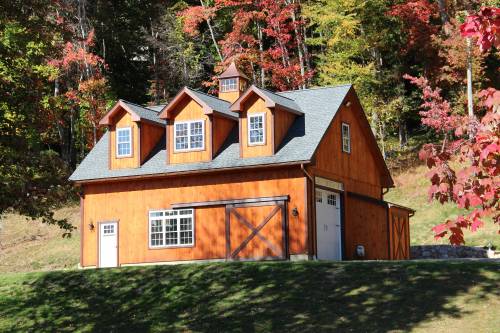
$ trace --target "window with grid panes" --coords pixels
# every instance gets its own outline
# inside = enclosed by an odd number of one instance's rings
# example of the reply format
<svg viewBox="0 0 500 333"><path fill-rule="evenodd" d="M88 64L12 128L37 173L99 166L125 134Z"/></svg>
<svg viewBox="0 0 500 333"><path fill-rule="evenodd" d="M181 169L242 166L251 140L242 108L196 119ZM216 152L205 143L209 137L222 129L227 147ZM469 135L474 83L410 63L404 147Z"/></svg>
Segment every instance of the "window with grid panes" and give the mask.
<svg viewBox="0 0 500 333"><path fill-rule="evenodd" d="M180 209L178 210L173 210L151 211L149 214L149 237L150 247L190 246L194 244L194 209Z"/></svg>

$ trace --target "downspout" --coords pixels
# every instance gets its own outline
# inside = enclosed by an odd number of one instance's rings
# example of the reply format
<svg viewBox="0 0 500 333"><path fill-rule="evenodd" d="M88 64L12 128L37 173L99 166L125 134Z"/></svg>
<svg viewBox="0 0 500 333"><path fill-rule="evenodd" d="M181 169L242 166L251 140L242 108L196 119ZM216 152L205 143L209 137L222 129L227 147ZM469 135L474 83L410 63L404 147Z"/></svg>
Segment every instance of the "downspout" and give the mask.
<svg viewBox="0 0 500 333"><path fill-rule="evenodd" d="M311 224L308 220L308 229L313 229L308 233L309 242L313 243L309 245L308 252L310 248L313 253L309 253L310 257L316 257L316 252L315 239L316 230L314 225L316 220L316 214L315 195L314 197L315 191L315 184L314 179L307 171L304 167L304 165L302 162L300 166L302 171L306 177L311 183L311 196L310 194L311 202L311 211L310 215L311 219ZM308 191L305 192L309 193ZM305 198L308 199L310 198Z"/></svg>

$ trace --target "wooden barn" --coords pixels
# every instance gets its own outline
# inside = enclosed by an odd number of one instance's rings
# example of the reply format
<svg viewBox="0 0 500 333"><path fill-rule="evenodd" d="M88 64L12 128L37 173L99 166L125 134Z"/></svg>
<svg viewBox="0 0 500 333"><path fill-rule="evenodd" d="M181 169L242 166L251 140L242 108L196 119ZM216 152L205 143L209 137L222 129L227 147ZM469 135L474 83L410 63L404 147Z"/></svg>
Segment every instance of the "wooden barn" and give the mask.
<svg viewBox="0 0 500 333"><path fill-rule="evenodd" d="M284 260L311 259L340 260L369 259L409 259L409 218L413 210L383 201L383 195L394 183L378 147L354 88L349 85L280 92L276 93L248 84L248 79L233 64L219 78L219 98L185 87L169 104L147 107L120 100L99 123L109 129L69 179L81 186L81 267L107 267L172 262L280 259Z"/></svg>

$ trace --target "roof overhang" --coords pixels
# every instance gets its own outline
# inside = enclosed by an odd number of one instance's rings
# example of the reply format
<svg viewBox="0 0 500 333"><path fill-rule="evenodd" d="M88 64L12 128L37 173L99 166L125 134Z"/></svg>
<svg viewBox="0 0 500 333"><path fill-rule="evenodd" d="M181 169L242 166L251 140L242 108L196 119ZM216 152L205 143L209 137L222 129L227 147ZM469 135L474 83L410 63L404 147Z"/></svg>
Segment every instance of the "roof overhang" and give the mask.
<svg viewBox="0 0 500 333"><path fill-rule="evenodd" d="M82 185L92 183L112 182L132 180L139 180L157 178L163 178L179 176L183 176L205 174L210 174L214 173L235 171L253 169L262 169L286 167L305 165L310 164L311 160L303 160L301 161L295 161L279 163L261 164L243 166L219 168L192 170L173 172L169 172L149 174L128 176L123 176L100 178L81 180L71 180L77 185Z"/></svg>
<svg viewBox="0 0 500 333"><path fill-rule="evenodd" d="M164 119L170 119L172 113L185 96L189 97L202 107L203 113L207 115L215 114L219 116L227 118L233 120L237 120L236 116L232 117L232 116L214 109L207 104L188 88L184 86L177 94L172 101L165 106L159 114L159 118Z"/></svg>
<svg viewBox="0 0 500 333"><path fill-rule="evenodd" d="M135 122L144 122L156 126L163 127L163 125L146 118L142 118L128 106L126 102L119 100L112 108L99 122L99 126L109 126L113 125L113 117L118 114L122 109L131 115L131 120Z"/></svg>
<svg viewBox="0 0 500 333"><path fill-rule="evenodd" d="M108 126L113 125L112 119L120 110L124 110L130 114L132 119L132 121L136 122L141 121L141 120L140 116L135 113L126 103L121 100L119 100L105 116L99 121L99 125L104 126Z"/></svg>
<svg viewBox="0 0 500 333"><path fill-rule="evenodd" d="M239 71L234 61L231 62L231 63L225 71L217 77L218 79L233 78L243 78L247 80L249 80L249 79L244 73Z"/></svg>
<svg viewBox="0 0 500 333"><path fill-rule="evenodd" d="M300 111L290 108L275 101L270 98L264 92L254 85L251 85L231 106L231 111L238 112L242 112L244 102L254 94L258 96L264 100L266 107L270 108L274 108L278 107L296 115L302 115L304 114Z"/></svg>

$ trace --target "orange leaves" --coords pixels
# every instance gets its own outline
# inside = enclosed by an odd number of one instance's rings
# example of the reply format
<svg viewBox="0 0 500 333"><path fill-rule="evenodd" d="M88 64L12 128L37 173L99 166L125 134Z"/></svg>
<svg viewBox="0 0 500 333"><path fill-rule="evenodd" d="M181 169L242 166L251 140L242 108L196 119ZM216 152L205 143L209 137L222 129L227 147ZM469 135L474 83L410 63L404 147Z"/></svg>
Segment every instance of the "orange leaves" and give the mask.
<svg viewBox="0 0 500 333"><path fill-rule="evenodd" d="M195 36L199 34L199 25L204 22L208 19L212 19L215 15L217 8L215 7L191 6L193 7L189 7L178 14L184 19L183 29L185 33L191 36Z"/></svg>

